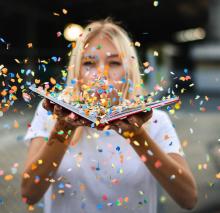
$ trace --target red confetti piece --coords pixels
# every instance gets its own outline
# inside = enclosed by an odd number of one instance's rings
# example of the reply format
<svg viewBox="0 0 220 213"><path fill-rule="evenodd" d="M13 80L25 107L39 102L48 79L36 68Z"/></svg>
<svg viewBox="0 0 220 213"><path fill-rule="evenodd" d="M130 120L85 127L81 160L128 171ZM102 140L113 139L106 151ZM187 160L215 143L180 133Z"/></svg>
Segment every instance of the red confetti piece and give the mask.
<svg viewBox="0 0 220 213"><path fill-rule="evenodd" d="M157 160L154 165L156 169L157 168L159 168L163 165L162 164L160 160Z"/></svg>

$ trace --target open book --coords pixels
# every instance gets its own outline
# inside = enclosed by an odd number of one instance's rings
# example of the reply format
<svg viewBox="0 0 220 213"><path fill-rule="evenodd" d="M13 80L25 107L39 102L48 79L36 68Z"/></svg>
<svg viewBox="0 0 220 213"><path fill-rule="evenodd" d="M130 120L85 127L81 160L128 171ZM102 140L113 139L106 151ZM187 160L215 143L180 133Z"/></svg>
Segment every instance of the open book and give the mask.
<svg viewBox="0 0 220 213"><path fill-rule="evenodd" d="M70 104L58 99L57 96L52 93L47 92L47 94L44 90L40 90L33 85L32 85L28 88L33 92L65 108L92 122L97 124L97 120L99 124L103 124L119 119L123 119L130 115L140 113L138 112L148 111L152 109L161 107L175 103L179 101L179 97L170 98L163 100L154 101L149 103L145 103L134 107L125 106L118 108L121 110L114 110L109 113L105 115L100 116L94 115L86 115L85 111L84 110L86 106L84 105L86 104L79 104L79 102L73 103Z"/></svg>

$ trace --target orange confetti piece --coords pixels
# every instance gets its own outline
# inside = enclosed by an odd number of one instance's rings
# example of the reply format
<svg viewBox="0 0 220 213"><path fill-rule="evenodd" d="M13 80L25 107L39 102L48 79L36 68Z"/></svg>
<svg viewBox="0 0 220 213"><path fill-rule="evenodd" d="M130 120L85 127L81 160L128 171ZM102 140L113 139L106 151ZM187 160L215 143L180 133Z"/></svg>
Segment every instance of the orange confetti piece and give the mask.
<svg viewBox="0 0 220 213"><path fill-rule="evenodd" d="M85 191L86 187L85 184L80 184L80 191Z"/></svg>
<svg viewBox="0 0 220 213"><path fill-rule="evenodd" d="M17 120L15 120L14 123L13 127L14 125L14 128L19 128L19 124Z"/></svg>
<svg viewBox="0 0 220 213"><path fill-rule="evenodd" d="M13 176L11 175L6 175L4 178L5 181L9 181L13 179Z"/></svg>
<svg viewBox="0 0 220 213"><path fill-rule="evenodd" d="M3 69L1 70L3 74L7 74L8 70L8 69L4 67L5 68L1 68Z"/></svg>
<svg viewBox="0 0 220 213"><path fill-rule="evenodd" d="M52 77L50 79L51 84L56 84L56 80Z"/></svg>
<svg viewBox="0 0 220 213"><path fill-rule="evenodd" d="M32 43L28 43L27 46L28 48L32 48L33 46L33 44Z"/></svg>
<svg viewBox="0 0 220 213"><path fill-rule="evenodd" d="M37 165L33 163L31 166L31 168L32 170L36 170L37 169Z"/></svg>
<svg viewBox="0 0 220 213"><path fill-rule="evenodd" d="M1 94L3 97L7 95L7 91L5 90L4 89L1 93Z"/></svg>

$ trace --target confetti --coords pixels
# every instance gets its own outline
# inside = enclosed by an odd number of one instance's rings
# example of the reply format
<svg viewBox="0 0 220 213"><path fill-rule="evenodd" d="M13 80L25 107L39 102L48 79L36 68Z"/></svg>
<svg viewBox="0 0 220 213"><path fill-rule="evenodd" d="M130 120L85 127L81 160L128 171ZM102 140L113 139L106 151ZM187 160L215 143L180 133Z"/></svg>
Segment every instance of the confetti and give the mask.
<svg viewBox="0 0 220 213"><path fill-rule="evenodd" d="M162 165L161 161L159 160L157 160L154 164L155 168L157 168L157 169L161 167Z"/></svg>

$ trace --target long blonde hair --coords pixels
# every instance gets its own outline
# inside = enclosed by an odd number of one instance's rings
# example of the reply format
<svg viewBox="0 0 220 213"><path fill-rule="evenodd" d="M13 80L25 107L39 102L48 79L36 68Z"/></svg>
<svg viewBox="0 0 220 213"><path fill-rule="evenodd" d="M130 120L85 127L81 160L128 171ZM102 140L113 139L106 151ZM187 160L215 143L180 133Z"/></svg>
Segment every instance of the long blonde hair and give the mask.
<svg viewBox="0 0 220 213"><path fill-rule="evenodd" d="M79 88L79 81L81 61L84 49L91 39L100 33L101 33L108 37L112 42L115 46L119 53L121 57L124 68L126 72L126 81L123 85L122 92L122 99L129 99L138 95L145 95L145 90L142 89L143 84L143 80L141 79L139 61L136 50L130 38L126 31L112 20L109 16L108 18L96 21L93 21L85 27L83 32L76 42L76 43L72 50L68 66L68 70L67 83L66 81L67 86L72 86L72 80L75 79L76 83L74 87L75 91L74 94L79 94L80 89ZM73 145L77 143L81 137L83 129L83 127L78 127L73 137Z"/></svg>

